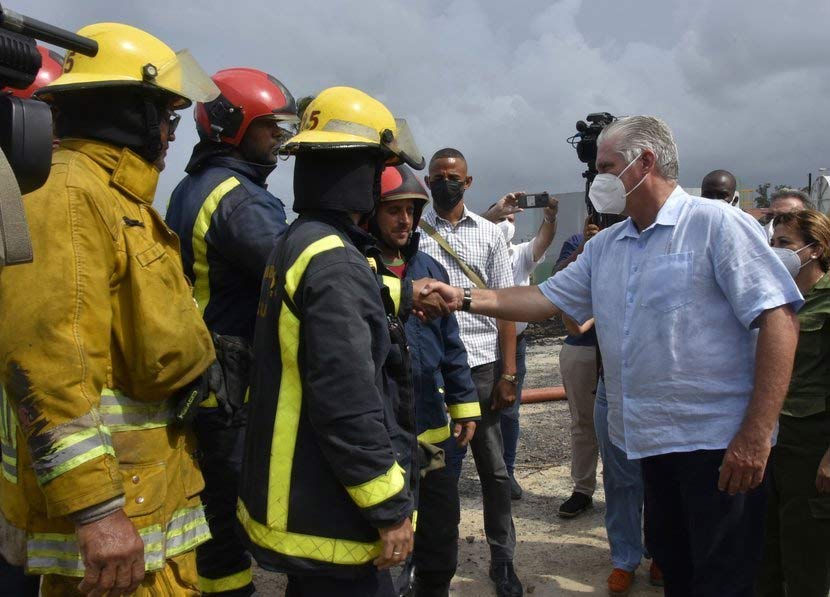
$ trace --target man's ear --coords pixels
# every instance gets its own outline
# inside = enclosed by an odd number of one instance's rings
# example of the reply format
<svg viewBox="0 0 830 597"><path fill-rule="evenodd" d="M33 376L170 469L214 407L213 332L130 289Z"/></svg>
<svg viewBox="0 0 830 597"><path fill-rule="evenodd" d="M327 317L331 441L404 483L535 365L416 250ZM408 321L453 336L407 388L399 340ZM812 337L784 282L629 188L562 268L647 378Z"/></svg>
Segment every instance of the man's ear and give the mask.
<svg viewBox="0 0 830 597"><path fill-rule="evenodd" d="M472 184L473 180L473 176L468 176L465 178L465 182L464 186L465 190L470 188Z"/></svg>
<svg viewBox="0 0 830 597"><path fill-rule="evenodd" d="M656 167L656 155L650 150L644 150L641 159L643 164L643 168L644 174L649 172L655 171Z"/></svg>
<svg viewBox="0 0 830 597"><path fill-rule="evenodd" d="M430 184L430 179L429 175L424 175L424 181L427 187L429 188Z"/></svg>

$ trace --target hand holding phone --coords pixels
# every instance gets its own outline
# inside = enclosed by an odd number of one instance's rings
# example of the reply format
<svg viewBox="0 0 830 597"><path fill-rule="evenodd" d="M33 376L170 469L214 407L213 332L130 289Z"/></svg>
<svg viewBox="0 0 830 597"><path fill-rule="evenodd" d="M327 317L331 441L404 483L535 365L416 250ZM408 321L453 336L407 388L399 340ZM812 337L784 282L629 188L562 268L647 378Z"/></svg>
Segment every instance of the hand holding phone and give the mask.
<svg viewBox="0 0 830 597"><path fill-rule="evenodd" d="M549 206L550 194L546 192L540 193L530 193L524 194L518 197L518 207L523 209L534 208L544 208Z"/></svg>

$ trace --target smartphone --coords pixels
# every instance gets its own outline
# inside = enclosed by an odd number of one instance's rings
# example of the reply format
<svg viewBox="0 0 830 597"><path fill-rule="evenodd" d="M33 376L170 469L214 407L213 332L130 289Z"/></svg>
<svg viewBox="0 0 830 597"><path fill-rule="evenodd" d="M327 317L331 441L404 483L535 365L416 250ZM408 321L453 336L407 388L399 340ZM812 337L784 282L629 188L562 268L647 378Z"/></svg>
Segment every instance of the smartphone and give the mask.
<svg viewBox="0 0 830 597"><path fill-rule="evenodd" d="M518 198L518 207L523 209L534 208L543 208L549 206L550 193L544 192L540 193L526 194Z"/></svg>

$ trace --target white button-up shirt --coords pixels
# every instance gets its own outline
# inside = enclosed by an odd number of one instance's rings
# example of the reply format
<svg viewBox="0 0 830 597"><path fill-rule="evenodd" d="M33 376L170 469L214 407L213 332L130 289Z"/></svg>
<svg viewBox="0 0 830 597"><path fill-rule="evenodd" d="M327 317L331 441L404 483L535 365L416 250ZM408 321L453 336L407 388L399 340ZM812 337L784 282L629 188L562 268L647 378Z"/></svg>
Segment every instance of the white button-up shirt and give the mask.
<svg viewBox="0 0 830 597"><path fill-rule="evenodd" d="M530 284L530 277L537 266L545 260L544 252L538 261L534 261L533 250L535 239L527 242L516 244L509 244L508 251L513 271L513 281L515 286L526 286ZM516 322L516 334L518 335L525 331L527 327L527 322Z"/></svg>
<svg viewBox="0 0 830 597"><path fill-rule="evenodd" d="M493 223L469 211L465 207L461 218L454 227L449 221L438 216L431 208L422 216L425 221L434 227L469 267L479 275L488 288L499 289L513 286L513 274L508 257L506 244L500 229ZM468 365L472 367L494 362L499 359L498 332L495 319L488 317L460 311L456 314L460 330L460 335L468 354ZM441 263L448 272L450 284L457 287L474 287L473 283L464 273L458 263L425 232L421 231L419 248Z"/></svg>

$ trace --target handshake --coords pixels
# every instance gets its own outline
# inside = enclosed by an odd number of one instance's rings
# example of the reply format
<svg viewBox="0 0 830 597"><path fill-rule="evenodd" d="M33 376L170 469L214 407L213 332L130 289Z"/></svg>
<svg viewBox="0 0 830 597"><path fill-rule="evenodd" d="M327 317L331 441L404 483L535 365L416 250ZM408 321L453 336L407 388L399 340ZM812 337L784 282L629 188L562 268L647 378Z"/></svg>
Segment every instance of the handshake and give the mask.
<svg viewBox="0 0 830 597"><path fill-rule="evenodd" d="M434 279L425 278L413 281L413 313L423 321L431 320L440 317L446 316L462 308L464 297L464 291Z"/></svg>

